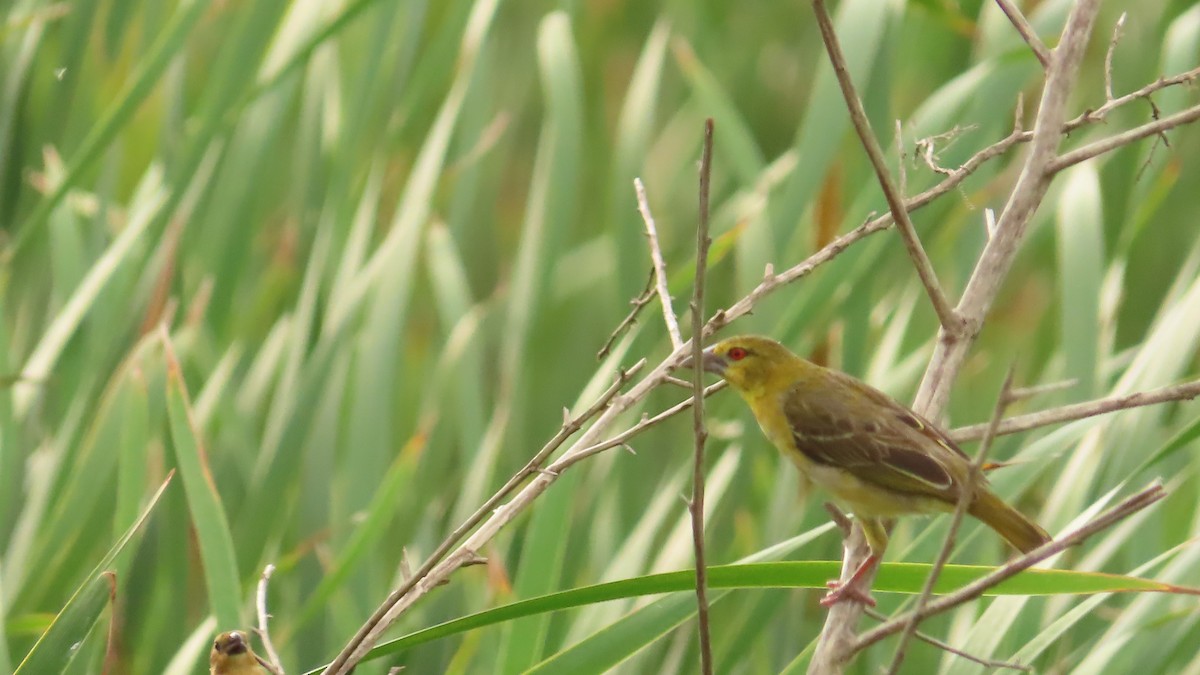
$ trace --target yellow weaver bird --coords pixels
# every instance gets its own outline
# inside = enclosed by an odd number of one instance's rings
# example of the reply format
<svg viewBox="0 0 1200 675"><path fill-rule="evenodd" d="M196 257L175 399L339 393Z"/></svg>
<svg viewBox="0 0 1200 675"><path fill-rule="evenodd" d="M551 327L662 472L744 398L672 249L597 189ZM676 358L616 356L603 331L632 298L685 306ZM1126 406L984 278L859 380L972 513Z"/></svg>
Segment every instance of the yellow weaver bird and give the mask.
<svg viewBox="0 0 1200 675"><path fill-rule="evenodd" d="M250 646L246 633L239 631L230 631L219 634L215 639L210 654L210 675L269 675L272 671L267 667L266 662L256 655Z"/></svg>
<svg viewBox="0 0 1200 675"><path fill-rule="evenodd" d="M985 478L971 472L971 459L940 429L882 392L846 374L822 367L799 357L774 340L759 336L738 336L719 342L703 351L702 368L723 378L749 405L766 437L804 474L852 510L862 527L872 553L845 583L830 582L831 591L820 601L826 608L848 597L874 606L862 579L880 561L889 540L884 521L898 515L955 511L963 486L972 485L968 511L1022 552L1028 552L1051 540L1042 528L1002 501L988 486ZM690 358L682 366L691 368Z"/></svg>

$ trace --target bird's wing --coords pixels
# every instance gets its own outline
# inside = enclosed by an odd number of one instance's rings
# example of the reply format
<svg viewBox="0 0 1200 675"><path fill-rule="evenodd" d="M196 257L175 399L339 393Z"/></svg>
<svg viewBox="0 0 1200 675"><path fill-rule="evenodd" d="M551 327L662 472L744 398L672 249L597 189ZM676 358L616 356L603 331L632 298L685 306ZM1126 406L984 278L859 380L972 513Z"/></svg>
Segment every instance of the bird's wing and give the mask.
<svg viewBox="0 0 1200 675"><path fill-rule="evenodd" d="M865 481L888 489L950 501L956 500L957 464L966 462L966 455L934 426L880 392L855 382L854 395L867 397L867 402L828 394L816 397L797 387L784 396L783 406L796 448L810 460L818 464L840 468Z"/></svg>

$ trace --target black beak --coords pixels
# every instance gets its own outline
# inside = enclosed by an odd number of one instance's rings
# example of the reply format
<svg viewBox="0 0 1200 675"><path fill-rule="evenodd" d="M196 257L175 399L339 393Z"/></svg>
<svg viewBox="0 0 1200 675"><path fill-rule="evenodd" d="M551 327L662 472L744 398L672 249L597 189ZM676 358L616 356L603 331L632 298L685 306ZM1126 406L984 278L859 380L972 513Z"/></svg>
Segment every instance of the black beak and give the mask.
<svg viewBox="0 0 1200 675"><path fill-rule="evenodd" d="M236 631L230 633L228 642L225 646L225 653L231 655L243 653L247 651L247 646L241 633Z"/></svg>
<svg viewBox="0 0 1200 675"><path fill-rule="evenodd" d="M713 346L702 351L702 356L701 361L703 370L717 375L722 376L728 365L728 361L725 357L715 354ZM693 360L690 354L680 364L681 368L693 369Z"/></svg>

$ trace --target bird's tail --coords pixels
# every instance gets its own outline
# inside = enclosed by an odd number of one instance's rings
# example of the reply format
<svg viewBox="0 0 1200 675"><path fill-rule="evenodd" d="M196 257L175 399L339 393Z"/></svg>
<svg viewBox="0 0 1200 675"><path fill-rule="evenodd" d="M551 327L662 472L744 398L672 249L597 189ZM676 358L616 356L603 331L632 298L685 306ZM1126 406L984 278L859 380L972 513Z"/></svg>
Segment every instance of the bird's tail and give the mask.
<svg viewBox="0 0 1200 675"><path fill-rule="evenodd" d="M1051 540L1047 532L1038 525L1007 504L991 491L985 489L979 491L969 509L969 513L985 523L1023 553L1027 553Z"/></svg>

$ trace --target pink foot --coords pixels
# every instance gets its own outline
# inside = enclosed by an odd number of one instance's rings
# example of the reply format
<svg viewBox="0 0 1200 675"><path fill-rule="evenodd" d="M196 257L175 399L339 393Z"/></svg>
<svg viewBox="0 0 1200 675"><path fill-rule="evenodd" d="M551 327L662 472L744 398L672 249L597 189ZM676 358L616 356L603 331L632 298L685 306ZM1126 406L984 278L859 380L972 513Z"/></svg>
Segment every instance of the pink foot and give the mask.
<svg viewBox="0 0 1200 675"><path fill-rule="evenodd" d="M831 589L822 599L819 603L824 607L829 608L842 601L847 600L858 602L871 607L876 607L876 602L869 593L869 586L864 588L863 579L867 576L867 572L880 560L877 555L873 554L864 560L845 583L835 580L827 582L827 587Z"/></svg>
<svg viewBox="0 0 1200 675"><path fill-rule="evenodd" d="M866 591L852 581L842 584L838 581L834 580L827 583L827 587L831 589L820 601L821 606L829 608L843 601L854 601L872 607L876 607L876 600Z"/></svg>

